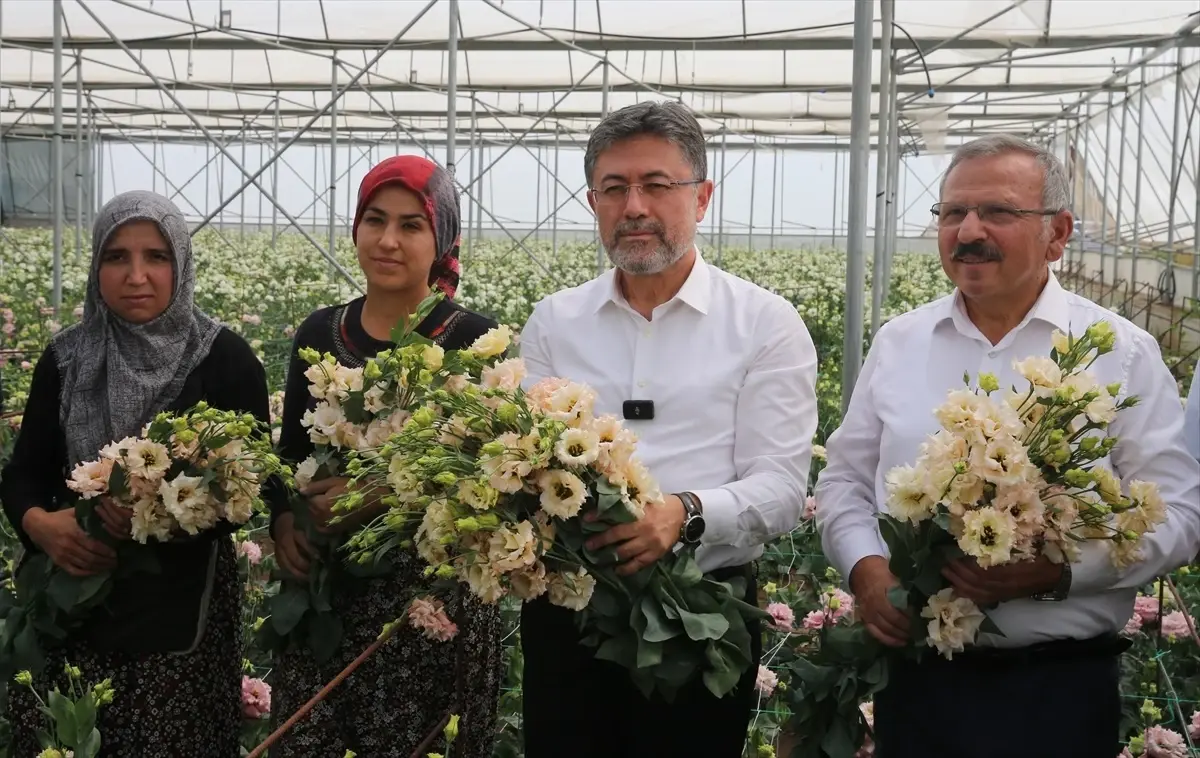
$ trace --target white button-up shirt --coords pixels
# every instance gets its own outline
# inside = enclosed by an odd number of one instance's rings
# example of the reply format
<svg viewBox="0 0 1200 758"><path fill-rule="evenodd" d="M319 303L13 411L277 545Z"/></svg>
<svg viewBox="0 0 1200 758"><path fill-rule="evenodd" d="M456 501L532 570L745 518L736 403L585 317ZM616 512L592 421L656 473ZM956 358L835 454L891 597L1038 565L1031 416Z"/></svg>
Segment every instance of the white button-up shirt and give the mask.
<svg viewBox="0 0 1200 758"><path fill-rule="evenodd" d="M825 553L845 577L863 557L888 554L875 515L887 503L885 476L892 467L915 463L921 443L940 426L932 413L951 389L962 387L964 373L995 373L1001 387L1027 386L1012 364L1032 355L1048 356L1054 329L1079 335L1092 323L1106 319L1116 334L1115 351L1099 358L1090 369L1101 385L1122 382L1122 396L1138 395L1140 404L1119 412L1108 433L1120 439L1108 458L1099 461L1126 483L1134 479L1156 482L1168 507L1169 520L1144 539L1142 562L1119 572L1111 564L1106 545L1086 543L1079 563L1072 564L1072 584L1066 601L1050 602L1022 599L1007 602L988 612L1005 636L980 635L979 645L1021 646L1058 638L1084 639L1121 630L1131 616L1136 588L1189 561L1200 552L1200 463L1186 451L1182 408L1176 384L1163 361L1157 343L1149 334L1108 310L1063 289L1052 274L1037 302L1019 325L993 346L966 315L957 292L896 318L880 329L868 354L842 425L827 442L828 463L816 486L817 520Z"/></svg>
<svg viewBox="0 0 1200 758"><path fill-rule="evenodd" d="M1193 456L1200 461L1200 359L1198 362L1191 383L1185 410L1185 434L1189 449Z"/></svg>
<svg viewBox="0 0 1200 758"><path fill-rule="evenodd" d="M701 500L706 527L696 558L703 571L746 563L762 555L762 544L795 528L802 512L810 467L811 445L817 422L815 387L817 357L810 334L795 308L779 296L706 264L698 255L685 284L671 300L655 308L649 321L631 308L621 294L613 269L583 285L555 293L539 302L522 331L519 344L528 372L527 387L546 377L560 377L589 385L596 394L595 413L622 416L626 400L653 400L654 419L623 421L638 437L637 453L666 495L690 490Z"/></svg>

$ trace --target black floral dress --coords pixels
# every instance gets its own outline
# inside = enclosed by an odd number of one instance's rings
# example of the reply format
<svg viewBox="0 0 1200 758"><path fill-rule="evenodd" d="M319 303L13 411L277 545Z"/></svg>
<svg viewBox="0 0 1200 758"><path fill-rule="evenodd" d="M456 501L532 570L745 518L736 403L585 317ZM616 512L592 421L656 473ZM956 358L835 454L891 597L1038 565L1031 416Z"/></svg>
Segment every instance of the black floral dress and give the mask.
<svg viewBox="0 0 1200 758"><path fill-rule="evenodd" d="M402 626L391 639L271 747L270 758L341 758L348 749L365 758L408 758L429 734L438 734L425 751L445 751L439 726L449 713L459 715L459 733L450 753L455 758L491 758L495 741L499 691L502 674L501 624L498 608L478 600L463 587L449 596L439 594L460 633L448 644L428 640L411 627ZM338 586L332 605L342 622L343 634L338 651L328 660L319 663L307 648L295 647L278 654L272 675L272 730L278 727L376 640L385 623L398 619L413 596L431 594L432 583L423 576L424 563L414 551L390 553L394 571L382 577L352 579ZM342 365L358 366L391 344L374 339L361 327L362 298L347 304L315 312L297 330L286 395L280 445L282 457L297 464L313 450L299 419L317 403L310 395L296 351L305 346L334 354ZM448 350L465 348L496 323L444 299L416 330Z"/></svg>

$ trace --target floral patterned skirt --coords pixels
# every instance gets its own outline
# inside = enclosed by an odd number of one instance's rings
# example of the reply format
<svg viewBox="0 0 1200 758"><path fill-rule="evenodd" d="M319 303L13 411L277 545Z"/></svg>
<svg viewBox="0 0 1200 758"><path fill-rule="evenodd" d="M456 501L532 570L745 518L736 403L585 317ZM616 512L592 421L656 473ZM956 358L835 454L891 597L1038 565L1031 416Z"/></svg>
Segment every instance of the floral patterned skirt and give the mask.
<svg viewBox="0 0 1200 758"><path fill-rule="evenodd" d="M133 654L95 649L78 641L48 650L46 666L33 683L42 697L55 686L65 692L67 683L63 667L67 661L81 670L84 685L110 678L115 691L113 703L100 708L97 723L102 743L101 758L234 758L239 755L242 644L240 637L241 590L232 542L227 538L220 541L205 632L198 647L188 654ZM50 726L28 687L10 684L8 715L13 731L13 756L37 756L41 750L35 733Z"/></svg>
<svg viewBox="0 0 1200 758"><path fill-rule="evenodd" d="M496 734L499 689L502 674L501 623L498 608L480 602L466 589L443 599L447 615L459 625L458 637L449 642L434 642L406 625L269 749L271 758L342 757L347 749L372 758L408 758L449 712L459 714L459 734L450 753L455 758L491 758ZM412 597L430 592L415 556L392 554L399 564L395 573L382 577L357 580L354 587L335 595L334 606L344 624L341 648L328 660L319 664L306 649L289 650L277 657L272 677L272 730L278 727L376 640L384 624L398 619ZM441 733L425 750L445 752Z"/></svg>

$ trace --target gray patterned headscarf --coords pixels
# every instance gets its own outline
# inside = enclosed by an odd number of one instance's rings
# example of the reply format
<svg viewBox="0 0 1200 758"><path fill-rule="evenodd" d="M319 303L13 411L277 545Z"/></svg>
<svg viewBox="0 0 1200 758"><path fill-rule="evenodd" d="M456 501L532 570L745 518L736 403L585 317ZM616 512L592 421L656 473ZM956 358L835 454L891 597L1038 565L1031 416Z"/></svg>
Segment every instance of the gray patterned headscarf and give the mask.
<svg viewBox="0 0 1200 758"><path fill-rule="evenodd" d="M108 443L139 433L142 426L176 399L190 373L206 358L221 326L193 305L195 278L190 235L184 216L168 198L146 191L121 193L106 204L95 220L92 238L92 258L82 321L58 334L52 341L61 379L60 420L65 436L70 467L92 458ZM147 219L157 225L173 254L174 288L169 305L161 315L143 325L126 322L106 305L99 290L98 275L103 251L114 232L125 223Z"/></svg>

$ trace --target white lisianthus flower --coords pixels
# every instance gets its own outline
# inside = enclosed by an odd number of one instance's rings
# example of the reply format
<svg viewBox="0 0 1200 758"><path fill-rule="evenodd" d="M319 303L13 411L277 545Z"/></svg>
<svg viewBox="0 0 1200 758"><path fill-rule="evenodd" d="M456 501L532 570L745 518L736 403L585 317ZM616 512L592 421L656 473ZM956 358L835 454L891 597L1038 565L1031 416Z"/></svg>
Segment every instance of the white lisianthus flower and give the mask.
<svg viewBox="0 0 1200 758"><path fill-rule="evenodd" d="M140 498L132 504L131 537L140 543L144 544L152 537L160 541L166 541L170 539L174 522L162 501L155 495Z"/></svg>
<svg viewBox="0 0 1200 758"><path fill-rule="evenodd" d="M223 517L232 524L238 525L245 524L253 514L253 499L243 488L236 488L227 498L224 508Z"/></svg>
<svg viewBox="0 0 1200 758"><path fill-rule="evenodd" d="M481 373L480 384L483 388L488 389L516 390L526 376L526 368L523 360L517 358L506 360L484 368Z"/></svg>
<svg viewBox="0 0 1200 758"><path fill-rule="evenodd" d="M597 460L600 453L600 438L594 431L583 429L567 429L562 435L555 447L555 455L560 462L568 466L585 466Z"/></svg>
<svg viewBox="0 0 1200 758"><path fill-rule="evenodd" d="M625 466L620 477L620 485L623 489L623 495L622 499L628 509L636 519L640 520L644 515L646 507L653 503L661 502L663 497L657 483L650 473L648 469L640 460L631 459Z"/></svg>
<svg viewBox="0 0 1200 758"><path fill-rule="evenodd" d="M566 470L553 469L542 472L538 478L538 485L541 489L540 502L541 508L549 514L565 520L577 515L588 495L585 484L574 474Z"/></svg>
<svg viewBox="0 0 1200 758"><path fill-rule="evenodd" d="M934 647L947 659L952 659L954 653L962 651L967 643L973 643L985 616L971 600L954 596L953 588L946 588L931 597L922 612L922 617L930 619L927 628L927 644Z"/></svg>
<svg viewBox="0 0 1200 758"><path fill-rule="evenodd" d="M506 573L530 566L537 560L535 549L537 541L533 524L528 520L520 522L513 527L503 524L492 532L488 539L487 561L497 573Z"/></svg>
<svg viewBox="0 0 1200 758"><path fill-rule="evenodd" d="M306 487L311 483L319 468L319 465L313 456L309 456L297 466L294 476L295 481L298 488L302 489Z"/></svg>
<svg viewBox="0 0 1200 758"><path fill-rule="evenodd" d="M1109 469L1102 466L1094 466L1090 471L1096 484L1096 490L1104 502L1111 505L1121 502L1122 498L1121 482Z"/></svg>
<svg viewBox="0 0 1200 758"><path fill-rule="evenodd" d="M448 561L448 554L442 539L453 535L455 529L453 512L445 500L436 500L427 507L416 535L417 552L429 565L438 565Z"/></svg>
<svg viewBox="0 0 1200 758"><path fill-rule="evenodd" d="M116 461L110 457L102 457L96 460L81 463L73 469L67 483L68 488L80 495L84 499L90 499L107 492L112 469Z"/></svg>
<svg viewBox="0 0 1200 758"><path fill-rule="evenodd" d="M1045 356L1033 356L1020 361L1014 361L1013 368L1034 387L1041 394L1048 394L1044 391L1054 392L1063 382L1062 372L1057 363Z"/></svg>
<svg viewBox="0 0 1200 758"><path fill-rule="evenodd" d="M568 383L567 385L553 392L548 399L546 410L546 415L555 420L561 421L572 427L580 427L590 422L593 416L593 409L595 401L595 395L587 386L577 383Z"/></svg>
<svg viewBox="0 0 1200 758"><path fill-rule="evenodd" d="M888 512L895 518L915 524L932 517L936 511L936 503L926 495L923 472L918 468L906 465L892 468L886 477Z"/></svg>
<svg viewBox="0 0 1200 758"><path fill-rule="evenodd" d="M959 547L967 554L975 557L979 565L984 568L1005 563L1010 560L1016 531L1016 526L1011 516L990 507L986 507L975 510L968 511L962 516L963 534L958 540Z"/></svg>
<svg viewBox="0 0 1200 758"><path fill-rule="evenodd" d="M980 414L980 409L984 401L972 391L964 389L960 389L949 392L947 398L935 411L935 416L943 428L951 432L964 433L970 433L977 427Z"/></svg>
<svg viewBox="0 0 1200 758"><path fill-rule="evenodd" d="M458 499L463 503L478 511L487 511L494 507L498 501L499 491L487 483L476 480L468 480L464 479L459 481L457 493Z"/></svg>
<svg viewBox="0 0 1200 758"><path fill-rule="evenodd" d="M512 341L512 330L506 325L501 325L490 330L479 338L470 346L469 351L478 357L487 358L499 355L507 350Z"/></svg>
<svg viewBox="0 0 1200 758"><path fill-rule="evenodd" d="M1090 421L1099 424L1109 424L1115 419L1117 411L1116 400L1103 388L1099 388L1099 395L1085 406L1084 411Z"/></svg>
<svg viewBox="0 0 1200 758"><path fill-rule="evenodd" d="M1025 480L1032 467L1027 451L1019 441L1010 435L1005 434L989 440L986 446L976 446L972 451L971 461L973 474L996 485L1013 485Z"/></svg>
<svg viewBox="0 0 1200 758"><path fill-rule="evenodd" d="M157 481L163 477L172 464L169 452L166 447L159 443L144 439L138 439L130 445L125 454L125 460L129 474L140 476L153 481Z"/></svg>
<svg viewBox="0 0 1200 758"><path fill-rule="evenodd" d="M304 375L308 383L308 388L311 395L318 400L324 400L328 395L336 366L332 362L322 361L322 362L310 365L305 370Z"/></svg>
<svg viewBox="0 0 1200 758"><path fill-rule="evenodd" d="M539 559L531 565L514 571L508 575L513 594L524 601L530 601L544 594L548 588L547 572L543 563Z"/></svg>
<svg viewBox="0 0 1200 758"><path fill-rule="evenodd" d="M396 495L402 500L412 500L419 496L422 488L422 482L406 465L403 455L395 454L390 461L386 481Z"/></svg>
<svg viewBox="0 0 1200 758"><path fill-rule="evenodd" d="M594 591L596 581L594 577L589 574L585 568L581 567L576 571L557 572L549 574L549 599L551 604L577 611L583 610L588 604Z"/></svg>
<svg viewBox="0 0 1200 758"><path fill-rule="evenodd" d="M821 460L827 460L827 453L824 446L814 444L811 449L812 457Z"/></svg>
<svg viewBox="0 0 1200 758"><path fill-rule="evenodd" d="M1069 352L1071 345L1071 339L1064 333L1061 330L1055 329L1051 336L1052 347L1061 355L1065 355Z"/></svg>
<svg viewBox="0 0 1200 758"><path fill-rule="evenodd" d="M121 440L109 444L100 449L100 457L113 460L122 460L124 456L124 452L133 446L139 440L134 437L128 437Z"/></svg>
<svg viewBox="0 0 1200 758"><path fill-rule="evenodd" d="M384 402L384 395L386 391L385 385L381 384L375 384L363 394L363 407L365 411L374 414L378 414L386 410L386 406Z"/></svg>
<svg viewBox="0 0 1200 758"><path fill-rule="evenodd" d="M203 477L191 476L181 473L169 481L164 480L160 485L158 493L167 511L185 532L193 536L200 531L211 527L216 523L218 515L215 509L210 506L208 492L202 488Z"/></svg>
<svg viewBox="0 0 1200 758"><path fill-rule="evenodd" d="M474 594L486 603L494 604L504 596L505 590L501 583L499 575L489 563L476 557L474 562L468 564L465 568L465 578L468 585Z"/></svg>
<svg viewBox="0 0 1200 758"><path fill-rule="evenodd" d="M425 345L422 351L422 360L424 368L432 372L437 371L443 366L445 350L439 345Z"/></svg>
<svg viewBox="0 0 1200 758"><path fill-rule="evenodd" d="M1161 496L1156 483L1137 480L1133 480L1129 486L1130 497L1144 513L1147 521L1152 524L1160 524L1165 522L1167 517L1166 505Z"/></svg>

